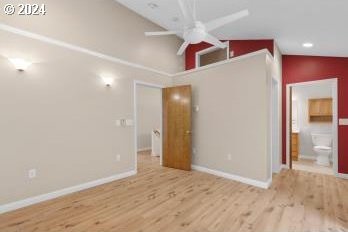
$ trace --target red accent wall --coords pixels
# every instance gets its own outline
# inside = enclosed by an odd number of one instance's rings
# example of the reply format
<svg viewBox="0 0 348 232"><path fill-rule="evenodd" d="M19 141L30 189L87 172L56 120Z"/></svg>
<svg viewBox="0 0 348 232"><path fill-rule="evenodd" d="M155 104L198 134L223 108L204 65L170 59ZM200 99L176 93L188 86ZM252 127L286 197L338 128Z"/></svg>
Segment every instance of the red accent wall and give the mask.
<svg viewBox="0 0 348 232"><path fill-rule="evenodd" d="M348 118L348 58L326 57L302 56L283 55L283 83L282 88L283 92L282 101L283 123L282 127L283 155L283 163L286 164L286 84L310 81L334 78L338 78L338 118ZM338 169L339 173L348 173L348 126L338 126Z"/></svg>
<svg viewBox="0 0 348 232"><path fill-rule="evenodd" d="M230 51L234 51L234 57L240 56L246 54L260 50L264 49L268 49L273 56L274 46L274 41L272 40L230 40L229 43L230 47ZM196 52L200 51L207 48L213 46L207 43L203 42L202 43L191 45L187 48L185 55L186 70L194 69L196 65L195 62L195 58Z"/></svg>

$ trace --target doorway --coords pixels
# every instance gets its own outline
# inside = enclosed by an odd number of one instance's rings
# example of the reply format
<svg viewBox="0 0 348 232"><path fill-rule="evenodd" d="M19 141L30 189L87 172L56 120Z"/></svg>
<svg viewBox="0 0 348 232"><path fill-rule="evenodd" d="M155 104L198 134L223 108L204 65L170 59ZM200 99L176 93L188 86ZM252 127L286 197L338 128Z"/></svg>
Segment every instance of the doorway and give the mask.
<svg viewBox="0 0 348 232"><path fill-rule="evenodd" d="M184 170L191 170L191 142L192 138L191 125L191 110L192 112L191 97L192 93L190 85L170 87L165 88L161 86L138 81L134 81L134 119L135 125L134 129L135 153L135 170L141 171L150 168L157 168L161 166Z"/></svg>
<svg viewBox="0 0 348 232"><path fill-rule="evenodd" d="M337 166L337 130L338 126L337 111L337 79L327 79L318 81L306 82L287 85L287 145L287 166L292 169L324 174L331 175L337 175L338 171Z"/></svg>
<svg viewBox="0 0 348 232"><path fill-rule="evenodd" d="M162 86L136 81L134 84L134 91L135 137L135 148L136 154L135 165L136 169L151 166L151 167L160 166L162 163L162 90Z"/></svg>

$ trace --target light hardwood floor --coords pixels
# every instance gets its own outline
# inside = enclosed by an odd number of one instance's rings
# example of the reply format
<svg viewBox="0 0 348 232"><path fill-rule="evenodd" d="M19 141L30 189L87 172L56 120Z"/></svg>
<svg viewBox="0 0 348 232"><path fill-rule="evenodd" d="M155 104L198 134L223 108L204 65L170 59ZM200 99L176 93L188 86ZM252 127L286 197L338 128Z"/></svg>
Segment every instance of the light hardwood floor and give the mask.
<svg viewBox="0 0 348 232"><path fill-rule="evenodd" d="M348 180L337 179L332 176L293 170L286 170L275 176L271 189L265 190L195 171L189 172L159 167L159 159L143 153L139 157L139 172L137 176L118 181L33 206L0 216L0 232L20 231L55 232L67 231L82 232L160 232L177 232L182 231L189 232L240 231L271 232L302 231L348 231Z"/></svg>
<svg viewBox="0 0 348 232"><path fill-rule="evenodd" d="M319 173L329 175L334 175L333 167L331 163L331 165L327 167L325 166L321 166L317 164L316 165L316 160L312 160L300 158L298 161L293 161L293 169L298 170L306 171L315 173Z"/></svg>

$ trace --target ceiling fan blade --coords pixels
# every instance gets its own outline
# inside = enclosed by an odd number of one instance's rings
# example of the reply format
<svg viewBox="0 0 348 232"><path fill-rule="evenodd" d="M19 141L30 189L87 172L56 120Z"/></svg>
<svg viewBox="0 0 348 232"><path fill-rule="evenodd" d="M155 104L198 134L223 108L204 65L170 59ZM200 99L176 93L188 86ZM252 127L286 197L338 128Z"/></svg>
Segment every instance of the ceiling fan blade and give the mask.
<svg viewBox="0 0 348 232"><path fill-rule="evenodd" d="M170 35L174 35L178 33L177 31L160 31L158 32L145 32L145 35L148 36L155 36Z"/></svg>
<svg viewBox="0 0 348 232"><path fill-rule="evenodd" d="M181 46L177 53L177 55L182 55L185 51L186 49L190 44L188 41L185 41Z"/></svg>
<svg viewBox="0 0 348 232"><path fill-rule="evenodd" d="M249 15L249 11L248 10L244 10L234 14L219 18L206 23L205 22L206 29L208 32L223 26L229 23L236 21Z"/></svg>
<svg viewBox="0 0 348 232"><path fill-rule="evenodd" d="M194 20L192 13L192 10L191 12L190 8L187 3L189 1L185 0L178 0L179 5L182 13L184 17L184 19L186 24L191 24L195 21Z"/></svg>
<svg viewBox="0 0 348 232"><path fill-rule="evenodd" d="M209 34L207 34L204 40L204 41L217 47L222 48L222 49L227 47L228 46L213 36Z"/></svg>
<svg viewBox="0 0 348 232"><path fill-rule="evenodd" d="M192 12L193 20L196 21L197 21L197 17L196 4L196 0L193 0L193 5L192 10L193 14Z"/></svg>

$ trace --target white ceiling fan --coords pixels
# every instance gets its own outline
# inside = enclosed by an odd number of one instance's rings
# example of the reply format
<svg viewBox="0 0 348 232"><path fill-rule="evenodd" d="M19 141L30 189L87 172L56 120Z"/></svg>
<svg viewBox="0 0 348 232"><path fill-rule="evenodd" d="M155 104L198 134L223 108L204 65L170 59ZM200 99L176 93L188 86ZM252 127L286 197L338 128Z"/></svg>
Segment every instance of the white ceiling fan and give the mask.
<svg viewBox="0 0 348 232"><path fill-rule="evenodd" d="M196 18L195 0L193 0L193 5L192 9L188 4L188 0L178 0L179 5L181 10L184 17L184 26L183 31L172 31L150 32L146 32L145 35L148 36L160 36L169 35L182 34L185 41L180 48L177 54L182 55L186 49L190 44L196 44L204 41L213 45L220 48L226 48L226 45L218 39L210 34L209 32L216 29L245 17L249 15L249 11L245 10L223 17L216 19L206 23L203 23Z"/></svg>

